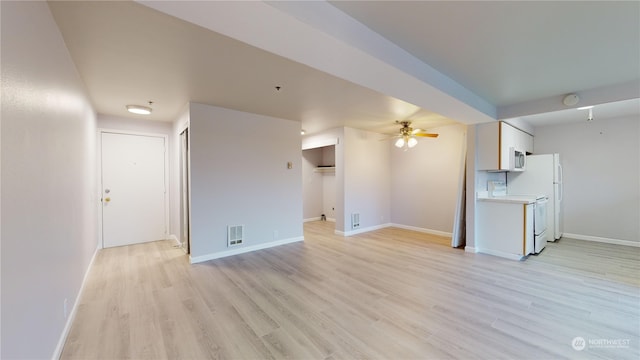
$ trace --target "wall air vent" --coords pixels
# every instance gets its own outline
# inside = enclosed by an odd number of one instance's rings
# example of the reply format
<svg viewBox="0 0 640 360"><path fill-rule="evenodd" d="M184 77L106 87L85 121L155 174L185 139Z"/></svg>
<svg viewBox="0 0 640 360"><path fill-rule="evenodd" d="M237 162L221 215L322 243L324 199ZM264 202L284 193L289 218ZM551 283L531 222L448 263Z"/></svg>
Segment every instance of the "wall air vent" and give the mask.
<svg viewBox="0 0 640 360"><path fill-rule="evenodd" d="M243 243L244 225L236 225L234 226L228 226L228 238L227 236L228 243L228 247L240 245Z"/></svg>
<svg viewBox="0 0 640 360"><path fill-rule="evenodd" d="M352 229L355 229L360 227L360 218L359 220L360 214L358 213L352 213L351 216L352 225Z"/></svg>

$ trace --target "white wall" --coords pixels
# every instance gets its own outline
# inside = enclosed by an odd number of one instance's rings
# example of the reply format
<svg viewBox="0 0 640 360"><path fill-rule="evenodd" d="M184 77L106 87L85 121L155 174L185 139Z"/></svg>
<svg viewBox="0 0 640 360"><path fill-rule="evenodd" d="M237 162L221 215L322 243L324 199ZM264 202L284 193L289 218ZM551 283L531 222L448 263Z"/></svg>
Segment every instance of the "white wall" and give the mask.
<svg viewBox="0 0 640 360"><path fill-rule="evenodd" d="M191 261L201 261L219 256L227 250L227 225L245 225L245 247L253 247L276 241L301 240L303 236L302 184L300 123L296 122L205 105L192 103L190 107L191 157ZM287 162L293 162L293 169L287 169Z"/></svg>
<svg viewBox="0 0 640 360"><path fill-rule="evenodd" d="M466 180L465 189L466 193L465 206L465 251L475 252L476 220L476 192L480 190L476 187L478 183L477 174L480 173L476 171L477 165L476 147L477 139L477 125L469 125L467 128L467 134L466 139L467 143L466 166Z"/></svg>
<svg viewBox="0 0 640 360"><path fill-rule="evenodd" d="M86 272L97 247L96 221L99 204L96 176L96 119L81 79L70 57L60 33L45 2L1 2L2 126L2 178L1 329L1 358L50 358L57 355L59 342L65 330L64 302L67 298L69 312L74 305Z"/></svg>
<svg viewBox="0 0 640 360"><path fill-rule="evenodd" d="M344 209L343 220L344 228L339 228L337 219L336 230L348 234L354 230L351 226L351 214L360 213L360 228L354 231L373 229L384 226L390 223L390 208L391 204L390 193L391 182L390 177L390 155L389 142L380 140L385 136L377 133L344 127L344 162L343 166L344 172ZM339 151L336 147L336 161L339 165ZM337 172L336 177L338 185L340 180Z"/></svg>
<svg viewBox="0 0 640 360"><path fill-rule="evenodd" d="M181 134L189 125L189 113L190 105L186 103L179 117L172 123L172 132L170 138L170 142L175 145L172 148L170 158L171 167L170 182L170 223L171 235L175 236L184 247L187 240L183 235L185 232L182 228L183 225L181 216L182 196L181 182L182 170L180 167L182 152Z"/></svg>
<svg viewBox="0 0 640 360"><path fill-rule="evenodd" d="M328 221L335 221L335 210L337 193L336 192L336 176L335 171L331 172L326 172L322 174L322 194L323 198L322 209L322 213L326 215ZM335 165L336 161L335 154L335 146L327 146L322 148L322 165Z"/></svg>
<svg viewBox="0 0 640 360"><path fill-rule="evenodd" d="M415 147L407 151L396 148L388 142L383 142L391 148L391 221L395 224L416 228L423 231L450 235L453 231L455 213L457 206L459 188L463 179L462 166L466 136L466 126L458 124L431 129L430 132L439 133L439 138L421 138Z"/></svg>
<svg viewBox="0 0 640 360"><path fill-rule="evenodd" d="M305 220L319 218L323 211L323 174L313 170L322 162L322 148L313 148L313 149L302 150L302 168L303 190L303 217Z"/></svg>
<svg viewBox="0 0 640 360"><path fill-rule="evenodd" d="M128 131L132 132L143 133L168 135L172 135L172 123L148 120L141 118L128 118L110 115L98 114L97 119L97 125L99 129ZM138 115L142 117L143 115Z"/></svg>
<svg viewBox="0 0 640 360"><path fill-rule="evenodd" d="M564 171L564 233L582 236L640 242L640 119L635 117L612 119L597 119L593 121L562 125L536 127L535 132L534 145L535 153L559 153Z"/></svg>

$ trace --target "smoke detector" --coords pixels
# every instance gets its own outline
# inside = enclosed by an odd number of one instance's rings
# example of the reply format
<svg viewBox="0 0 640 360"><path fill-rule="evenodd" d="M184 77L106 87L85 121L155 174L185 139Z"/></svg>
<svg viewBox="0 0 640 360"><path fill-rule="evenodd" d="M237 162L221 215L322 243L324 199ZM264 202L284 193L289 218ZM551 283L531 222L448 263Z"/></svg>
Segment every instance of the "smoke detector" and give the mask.
<svg viewBox="0 0 640 360"><path fill-rule="evenodd" d="M563 99L563 104L567 106L573 106L577 104L580 100L579 96L576 94L567 94Z"/></svg>

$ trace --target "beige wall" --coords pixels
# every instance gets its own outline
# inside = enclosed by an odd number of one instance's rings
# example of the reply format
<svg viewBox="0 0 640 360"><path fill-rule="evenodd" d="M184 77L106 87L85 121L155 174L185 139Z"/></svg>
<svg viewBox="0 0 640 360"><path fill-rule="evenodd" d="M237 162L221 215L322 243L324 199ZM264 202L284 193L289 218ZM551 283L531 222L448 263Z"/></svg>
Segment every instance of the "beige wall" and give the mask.
<svg viewBox="0 0 640 360"><path fill-rule="evenodd" d="M535 129L534 149L537 154L552 153L559 153L564 172L564 232L567 237L589 238L593 237L608 239L640 242L640 119L636 117L625 117L613 119L597 119L590 122L583 122L561 125L539 127Z"/></svg>
<svg viewBox="0 0 640 360"><path fill-rule="evenodd" d="M463 178L462 167L463 155L466 139L466 126L457 124L428 130L439 134L439 138L421 138L415 147L407 151L391 147L391 165L392 223L409 226L427 231L440 232L449 234L453 233L454 219L460 185Z"/></svg>
<svg viewBox="0 0 640 360"><path fill-rule="evenodd" d="M300 123L292 121L205 105L192 103L189 110L191 142L191 257L197 261L202 261L228 251L226 235L228 225L245 225L245 236L244 247L258 246L278 241L302 239L303 235L302 185ZM292 162L293 168L287 169L287 162Z"/></svg>
<svg viewBox="0 0 640 360"><path fill-rule="evenodd" d="M390 206L391 202L390 193L390 161L389 142L381 141L386 135L350 128L344 128L344 233L361 230L370 230L374 228L388 225L390 221ZM351 216L354 212L360 214L360 227L356 229L351 229Z"/></svg>
<svg viewBox="0 0 640 360"><path fill-rule="evenodd" d="M60 342L86 272L97 247L97 213L100 206L96 178L96 118L83 84L50 12L46 2L3 2L1 6L2 120L2 179L1 328L1 358L55 358L61 349ZM67 304L67 318L64 309L65 300Z"/></svg>

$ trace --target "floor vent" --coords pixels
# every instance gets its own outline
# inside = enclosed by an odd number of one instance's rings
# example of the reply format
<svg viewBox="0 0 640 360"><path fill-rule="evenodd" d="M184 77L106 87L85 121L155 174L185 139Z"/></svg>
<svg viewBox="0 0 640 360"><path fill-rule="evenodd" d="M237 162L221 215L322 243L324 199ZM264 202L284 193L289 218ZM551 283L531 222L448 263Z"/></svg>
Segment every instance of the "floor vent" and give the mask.
<svg viewBox="0 0 640 360"><path fill-rule="evenodd" d="M359 220L360 214L358 213L354 213L351 215L352 229L355 229L360 227L360 218Z"/></svg>
<svg viewBox="0 0 640 360"><path fill-rule="evenodd" d="M228 226L228 247L240 245L244 242L243 241L244 225L237 225L235 226Z"/></svg>

